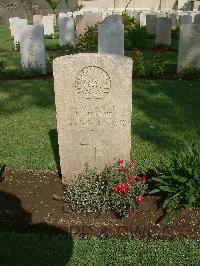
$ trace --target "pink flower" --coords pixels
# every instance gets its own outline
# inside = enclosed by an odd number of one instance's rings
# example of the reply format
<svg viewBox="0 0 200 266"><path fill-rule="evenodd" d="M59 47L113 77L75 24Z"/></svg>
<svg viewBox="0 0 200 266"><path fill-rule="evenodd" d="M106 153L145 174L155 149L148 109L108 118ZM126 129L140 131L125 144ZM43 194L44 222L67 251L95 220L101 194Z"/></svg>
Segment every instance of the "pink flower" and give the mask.
<svg viewBox="0 0 200 266"><path fill-rule="evenodd" d="M137 197L136 195L136 199L139 203L140 202L142 201L144 197L140 195L138 195Z"/></svg>
<svg viewBox="0 0 200 266"><path fill-rule="evenodd" d="M134 217L136 214L137 213L133 210L132 210L128 212L128 216L130 217Z"/></svg>
<svg viewBox="0 0 200 266"><path fill-rule="evenodd" d="M121 172L126 172L127 170L127 168L126 167L122 167L121 170Z"/></svg>
<svg viewBox="0 0 200 266"><path fill-rule="evenodd" d="M133 177L130 173L129 175L128 173L127 178L131 179Z"/></svg>
<svg viewBox="0 0 200 266"><path fill-rule="evenodd" d="M139 51L139 49L135 47L134 49L133 47L133 51Z"/></svg>
<svg viewBox="0 0 200 266"><path fill-rule="evenodd" d="M119 158L118 162L119 164L123 164L124 162L124 160L120 160Z"/></svg>

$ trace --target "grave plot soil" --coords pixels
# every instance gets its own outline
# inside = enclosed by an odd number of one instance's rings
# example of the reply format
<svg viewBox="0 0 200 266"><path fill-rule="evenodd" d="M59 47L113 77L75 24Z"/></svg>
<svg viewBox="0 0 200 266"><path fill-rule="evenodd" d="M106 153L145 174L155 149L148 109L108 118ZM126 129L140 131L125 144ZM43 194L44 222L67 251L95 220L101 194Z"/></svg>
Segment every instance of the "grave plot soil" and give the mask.
<svg viewBox="0 0 200 266"><path fill-rule="evenodd" d="M137 209L137 213L135 217L130 217L122 219L116 218L113 213L109 213L101 214L97 213L87 214L80 214L72 212L64 204L62 200L63 192L63 188L60 177L54 173L41 173L16 171L6 170L3 176L5 178L0 183L0 229L19 232L45 231L49 233L59 233L76 234L82 236L125 236L150 237L160 239L183 238L199 238L200 234L200 210L183 210L177 214L170 224L164 225L162 221L163 211L159 208L157 203L160 197L156 196L147 196Z"/></svg>

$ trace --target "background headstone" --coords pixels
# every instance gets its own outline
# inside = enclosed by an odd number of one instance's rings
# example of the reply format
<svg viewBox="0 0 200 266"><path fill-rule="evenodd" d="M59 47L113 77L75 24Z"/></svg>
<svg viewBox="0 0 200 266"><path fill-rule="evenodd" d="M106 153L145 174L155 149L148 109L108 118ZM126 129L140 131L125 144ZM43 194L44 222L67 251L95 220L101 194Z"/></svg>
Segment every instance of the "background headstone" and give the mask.
<svg viewBox="0 0 200 266"><path fill-rule="evenodd" d="M53 61L55 98L56 104L59 150L63 183L69 183L74 180L75 176L81 173L85 170L85 164L88 164L89 168L97 168L97 170L101 170L106 166L104 165L113 163L115 159L130 159L131 141L131 125L132 103L132 59L113 55L87 54L77 54L75 55L65 56L57 58Z"/></svg>
<svg viewBox="0 0 200 266"><path fill-rule="evenodd" d="M180 30L179 46L178 57L178 71L185 67L200 68L200 25L198 24L193 24L189 25L181 25Z"/></svg>
<svg viewBox="0 0 200 266"><path fill-rule="evenodd" d="M33 25L28 25L23 29L21 34L20 37L20 46L21 62L22 68L26 69L29 68L35 69L42 72L43 73L45 73L45 56L44 35L44 30L43 25L39 25L31 26Z"/></svg>
<svg viewBox="0 0 200 266"><path fill-rule="evenodd" d="M156 22L157 16L155 15L147 15L146 18L146 24L147 32L150 36L151 35L155 36L156 30Z"/></svg>
<svg viewBox="0 0 200 266"><path fill-rule="evenodd" d="M155 44L158 45L165 45L170 46L171 44L171 37L172 19L170 18L162 17L158 17L156 21L156 29Z"/></svg>
<svg viewBox="0 0 200 266"><path fill-rule="evenodd" d="M63 18L59 18L59 42L60 46L62 46L68 44L74 46L74 38L75 34L74 25L74 19L71 17L61 17Z"/></svg>
<svg viewBox="0 0 200 266"><path fill-rule="evenodd" d="M52 16L43 16L42 19L42 23L44 27L44 34L45 36L49 36L53 35L54 37L54 17Z"/></svg>
<svg viewBox="0 0 200 266"><path fill-rule="evenodd" d="M20 36L23 30L27 25L27 19L19 19L15 20L15 21L13 25L13 28L14 42L15 47L18 45L16 44L20 44Z"/></svg>
<svg viewBox="0 0 200 266"><path fill-rule="evenodd" d="M87 26L86 21L84 15L77 15L76 18L76 32L77 36L84 35L84 34L87 30Z"/></svg>
<svg viewBox="0 0 200 266"><path fill-rule="evenodd" d="M33 23L34 25L41 24L42 24L42 15L34 15L33 18Z"/></svg>
<svg viewBox="0 0 200 266"><path fill-rule="evenodd" d="M11 37L14 37L14 33L13 30L15 23L15 21L19 19L19 17L11 17L13 18L9 18L10 28L11 33Z"/></svg>
<svg viewBox="0 0 200 266"><path fill-rule="evenodd" d="M104 53L122 55L123 57L124 53L124 26L121 22L111 23L110 23L106 21L101 24L98 25L98 53Z"/></svg>
<svg viewBox="0 0 200 266"><path fill-rule="evenodd" d="M181 18L181 25L190 24L192 24L192 16L190 15L182 15Z"/></svg>

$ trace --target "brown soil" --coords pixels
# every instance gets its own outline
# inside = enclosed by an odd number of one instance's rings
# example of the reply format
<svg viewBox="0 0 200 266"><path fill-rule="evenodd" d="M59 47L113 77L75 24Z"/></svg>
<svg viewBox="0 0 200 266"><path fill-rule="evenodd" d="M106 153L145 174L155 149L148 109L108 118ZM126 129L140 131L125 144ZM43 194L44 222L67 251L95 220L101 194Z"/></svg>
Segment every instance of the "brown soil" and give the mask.
<svg viewBox="0 0 200 266"><path fill-rule="evenodd" d="M63 192L63 188L60 177L54 173L39 173L5 170L4 177L0 184L0 226L1 230L5 230L21 232L34 231L36 228L41 230L45 229L49 232L64 232L83 236L87 235L104 236L114 236L118 235L125 236L133 236L142 237L147 236L160 239L173 238L198 238L200 235L200 210L183 210L177 214L173 220L167 225L162 224L163 211L158 206L159 197L151 196L147 196L142 203L138 207L136 216L122 219L116 218L113 213L108 213L102 214L98 213L86 214L80 214L72 212L65 206L62 200Z"/></svg>

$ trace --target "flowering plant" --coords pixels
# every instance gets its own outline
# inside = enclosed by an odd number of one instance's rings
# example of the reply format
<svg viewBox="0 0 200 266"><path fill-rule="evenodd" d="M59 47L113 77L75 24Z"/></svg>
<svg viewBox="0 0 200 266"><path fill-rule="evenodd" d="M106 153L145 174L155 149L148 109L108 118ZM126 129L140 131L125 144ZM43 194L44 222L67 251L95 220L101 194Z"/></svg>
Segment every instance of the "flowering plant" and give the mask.
<svg viewBox="0 0 200 266"><path fill-rule="evenodd" d="M118 162L111 166L110 171L110 177L111 181L112 191L110 198L110 206L113 211L121 217L126 216L135 216L135 209L136 205L142 201L145 193L147 189L147 184L146 182L147 178L144 174L143 170L141 166L137 168L136 164L133 160L127 161L122 160L118 160Z"/></svg>
<svg viewBox="0 0 200 266"><path fill-rule="evenodd" d="M133 60L133 74L137 77L144 77L148 76L148 68L146 66L142 52L137 48L135 48L137 47L133 48L132 52Z"/></svg>
<svg viewBox="0 0 200 266"><path fill-rule="evenodd" d="M68 205L73 211L82 212L94 212L96 211L105 212L109 210L113 211L116 215L121 217L128 216L135 216L135 209L136 205L140 203L143 199L145 193L147 189L146 177L144 174L144 170L141 166L136 168L136 164L133 160L129 161L119 160L111 166L106 166L101 173L97 173L96 169L94 170L88 170L86 167L86 172L82 174L77 177L76 183L68 187L67 188L64 195L65 201Z"/></svg>

